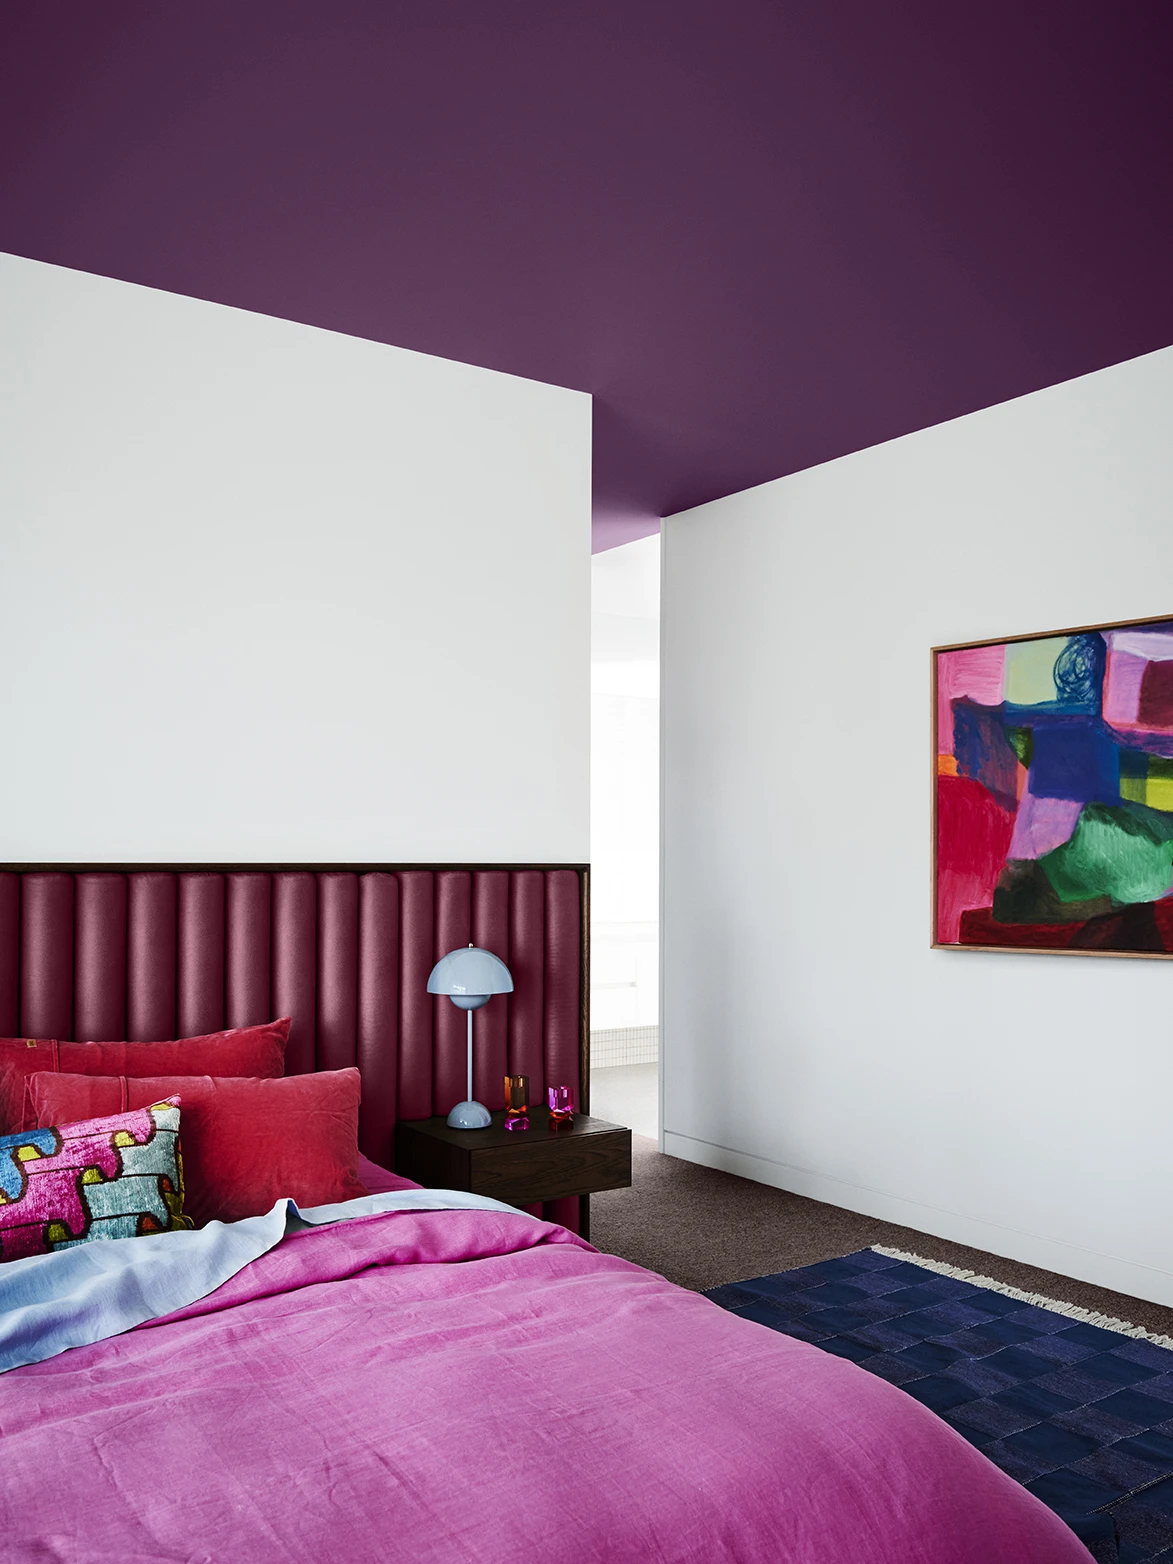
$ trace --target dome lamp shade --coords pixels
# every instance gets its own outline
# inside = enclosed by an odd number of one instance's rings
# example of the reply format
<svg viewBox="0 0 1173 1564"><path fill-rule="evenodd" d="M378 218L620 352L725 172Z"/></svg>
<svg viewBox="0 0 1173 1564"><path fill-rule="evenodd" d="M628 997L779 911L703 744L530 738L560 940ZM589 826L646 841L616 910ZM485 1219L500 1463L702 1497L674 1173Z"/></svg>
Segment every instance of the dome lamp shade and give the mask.
<svg viewBox="0 0 1173 1564"><path fill-rule="evenodd" d="M447 1118L448 1127L463 1129L487 1128L491 1121L489 1110L473 1099L473 1012L488 1003L493 995L513 992L514 984L507 966L495 954L470 944L445 954L433 967L427 983L428 993L447 997L459 1008L467 1011L467 1100L453 1107Z"/></svg>

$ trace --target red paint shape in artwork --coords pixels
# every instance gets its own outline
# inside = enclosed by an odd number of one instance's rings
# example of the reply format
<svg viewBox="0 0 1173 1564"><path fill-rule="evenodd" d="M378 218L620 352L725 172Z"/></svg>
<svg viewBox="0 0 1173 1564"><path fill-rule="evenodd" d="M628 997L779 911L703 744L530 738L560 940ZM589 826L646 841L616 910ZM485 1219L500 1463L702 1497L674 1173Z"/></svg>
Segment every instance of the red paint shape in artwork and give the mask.
<svg viewBox="0 0 1173 1564"><path fill-rule="evenodd" d="M961 916L959 944L970 946L994 946L1006 948L1061 949L1069 946L1077 933L1086 927L1084 922L1061 924L1005 924L995 921L990 906L965 911Z"/></svg>
<svg viewBox="0 0 1173 1564"><path fill-rule="evenodd" d="M1162 898L1153 904L1154 919L1161 945L1164 951L1173 953L1173 896Z"/></svg>
<svg viewBox="0 0 1173 1564"><path fill-rule="evenodd" d="M971 779L940 776L938 782L937 837L937 916L936 939L938 943L959 943L962 912L989 906L1008 853L1013 830L1013 815L999 805L985 787Z"/></svg>
<svg viewBox="0 0 1173 1564"><path fill-rule="evenodd" d="M1173 661L1155 661L1147 664L1140 686L1138 726L1148 729L1164 729L1173 728Z"/></svg>
<svg viewBox="0 0 1173 1564"><path fill-rule="evenodd" d="M959 943L966 946L1038 949L1062 949L1072 947L1082 949L1149 950L1148 944L1120 942L1119 915L1062 924L1003 924L994 920L989 906L962 912ZM1173 896L1150 905L1160 950L1173 954Z"/></svg>

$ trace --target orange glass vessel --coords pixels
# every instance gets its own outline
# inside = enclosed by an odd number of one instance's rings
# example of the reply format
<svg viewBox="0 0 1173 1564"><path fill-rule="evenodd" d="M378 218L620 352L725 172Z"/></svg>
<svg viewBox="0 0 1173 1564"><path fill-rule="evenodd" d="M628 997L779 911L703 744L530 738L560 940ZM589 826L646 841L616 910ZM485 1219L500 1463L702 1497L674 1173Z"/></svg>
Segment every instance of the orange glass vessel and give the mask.
<svg viewBox="0 0 1173 1564"><path fill-rule="evenodd" d="M506 1075L504 1079L504 1092L506 1116L505 1127L510 1130L521 1130L529 1128L528 1112L529 1078L525 1075Z"/></svg>

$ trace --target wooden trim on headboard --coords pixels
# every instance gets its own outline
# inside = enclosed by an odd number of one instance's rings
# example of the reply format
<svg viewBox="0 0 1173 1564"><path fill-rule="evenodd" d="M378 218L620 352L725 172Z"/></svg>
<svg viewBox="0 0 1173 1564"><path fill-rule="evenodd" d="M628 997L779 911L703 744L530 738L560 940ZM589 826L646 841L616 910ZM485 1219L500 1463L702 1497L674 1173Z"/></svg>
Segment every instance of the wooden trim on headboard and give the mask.
<svg viewBox="0 0 1173 1564"><path fill-rule="evenodd" d="M580 1089L579 1104L581 1113L590 1114L590 1083L591 1071L590 1048L590 873L589 866L583 866L580 872L581 902L580 921L581 943L580 970L580 999L581 1009L580 1032Z"/></svg>

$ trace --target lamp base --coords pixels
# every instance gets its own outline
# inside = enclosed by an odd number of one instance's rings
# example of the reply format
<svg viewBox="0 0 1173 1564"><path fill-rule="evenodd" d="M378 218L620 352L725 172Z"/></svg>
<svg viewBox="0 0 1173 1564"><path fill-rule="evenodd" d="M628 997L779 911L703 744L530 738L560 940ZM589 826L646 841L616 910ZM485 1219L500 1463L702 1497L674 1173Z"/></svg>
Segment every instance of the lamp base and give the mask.
<svg viewBox="0 0 1173 1564"><path fill-rule="evenodd" d="M477 1101L464 1101L456 1105L447 1116L446 1124L450 1127L460 1129L479 1129L487 1127L491 1124L491 1115L488 1109Z"/></svg>

